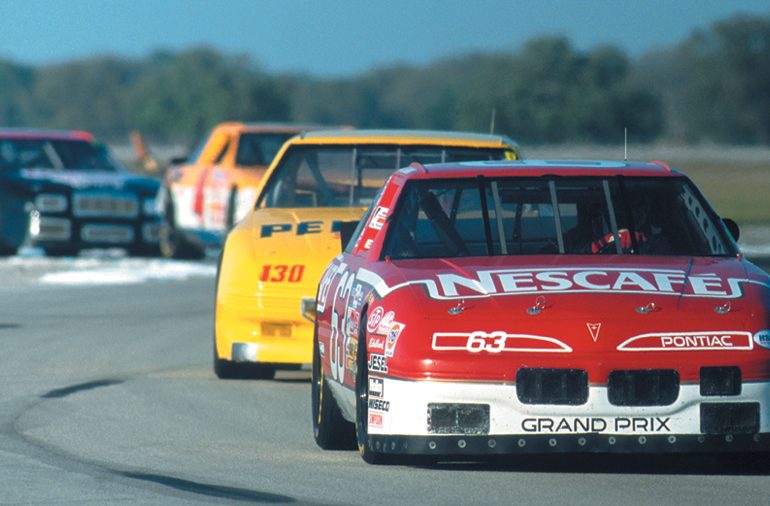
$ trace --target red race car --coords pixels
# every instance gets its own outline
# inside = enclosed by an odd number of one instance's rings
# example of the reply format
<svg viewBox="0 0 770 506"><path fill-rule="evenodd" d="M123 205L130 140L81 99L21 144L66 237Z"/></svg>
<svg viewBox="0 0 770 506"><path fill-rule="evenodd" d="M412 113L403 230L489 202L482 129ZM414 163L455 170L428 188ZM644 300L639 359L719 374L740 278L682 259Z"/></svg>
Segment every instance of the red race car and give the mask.
<svg viewBox="0 0 770 506"><path fill-rule="evenodd" d="M743 258L736 244L738 229L733 221L719 218L687 176L662 163L505 161L411 166L391 175L344 249L327 268L318 286L312 386L312 416L316 443L326 449L345 447L355 438L364 461L373 463L399 455L424 455L441 460L497 454L565 452L768 452L770 444L770 280L767 274Z"/></svg>

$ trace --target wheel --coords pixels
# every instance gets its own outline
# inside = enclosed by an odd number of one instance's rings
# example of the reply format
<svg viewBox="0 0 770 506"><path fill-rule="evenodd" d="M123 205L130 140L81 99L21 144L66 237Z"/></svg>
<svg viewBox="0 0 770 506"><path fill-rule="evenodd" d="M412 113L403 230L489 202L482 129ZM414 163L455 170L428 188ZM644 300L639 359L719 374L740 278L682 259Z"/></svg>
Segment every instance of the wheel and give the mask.
<svg viewBox="0 0 770 506"><path fill-rule="evenodd" d="M368 359L366 335L365 327L367 319L366 314L362 314L359 332L357 355L357 367L355 387L356 409L356 418L355 427L357 444L359 452L364 461L370 464L382 464L391 462L387 455L374 451L368 443Z"/></svg>
<svg viewBox="0 0 770 506"><path fill-rule="evenodd" d="M226 230L231 230L235 226L236 222L237 207L238 197L238 191L236 187L233 187L231 191L229 196L228 201L226 212Z"/></svg>
<svg viewBox="0 0 770 506"><path fill-rule="evenodd" d="M161 254L159 246L140 246L128 249L128 254L133 257L148 258L157 257Z"/></svg>
<svg viewBox="0 0 770 506"><path fill-rule="evenodd" d="M318 446L327 450L341 450L353 448L354 434L353 424L344 419L338 406L326 382L322 367L317 337L314 337L311 391L311 412L313 424L314 438Z"/></svg>
<svg viewBox="0 0 770 506"><path fill-rule="evenodd" d="M44 247L43 249L47 257L60 257L77 256L79 252L78 248L67 246L58 246L54 247Z"/></svg>
<svg viewBox="0 0 770 506"><path fill-rule="evenodd" d="M3 245L5 244L0 244L0 257L11 256L15 255L17 253L18 249L19 248Z"/></svg>
<svg viewBox="0 0 770 506"><path fill-rule="evenodd" d="M216 376L220 379L232 379L236 378L235 369L232 362L224 360L219 359L216 352L216 346L214 347L213 368Z"/></svg>
<svg viewBox="0 0 770 506"><path fill-rule="evenodd" d="M236 362L220 359L217 354L215 344L213 358L213 369L216 376L220 379L246 379L269 380L274 378L276 369L271 366L263 364L247 362Z"/></svg>
<svg viewBox="0 0 770 506"><path fill-rule="evenodd" d="M159 234L159 246L161 254L166 258L198 260L204 258L205 252L202 248L187 241L183 234L177 230L175 221L174 208L170 195L167 200L167 204L162 219Z"/></svg>

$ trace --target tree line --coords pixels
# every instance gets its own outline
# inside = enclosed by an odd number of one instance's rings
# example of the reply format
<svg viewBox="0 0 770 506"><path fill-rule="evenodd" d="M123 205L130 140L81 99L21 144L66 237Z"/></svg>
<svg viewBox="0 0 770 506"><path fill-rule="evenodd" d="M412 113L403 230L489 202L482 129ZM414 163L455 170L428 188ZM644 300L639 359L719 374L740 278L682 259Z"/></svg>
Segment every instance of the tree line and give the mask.
<svg viewBox="0 0 770 506"><path fill-rule="evenodd" d="M392 65L355 76L325 79L301 74L268 74L245 55L226 55L205 46L177 52L158 51L145 58L100 57L36 67L0 59L0 126L20 126L85 129L110 142L124 142L129 132L139 131L152 142L191 143L216 123L227 120L262 121L292 121L383 128L431 128L504 133L523 143L620 143L627 128L631 142L770 144L770 17L744 15L728 18L696 31L680 43L633 59L614 45L579 50L564 36L549 36L531 40L519 50L510 52L479 52L436 61L427 65Z"/></svg>

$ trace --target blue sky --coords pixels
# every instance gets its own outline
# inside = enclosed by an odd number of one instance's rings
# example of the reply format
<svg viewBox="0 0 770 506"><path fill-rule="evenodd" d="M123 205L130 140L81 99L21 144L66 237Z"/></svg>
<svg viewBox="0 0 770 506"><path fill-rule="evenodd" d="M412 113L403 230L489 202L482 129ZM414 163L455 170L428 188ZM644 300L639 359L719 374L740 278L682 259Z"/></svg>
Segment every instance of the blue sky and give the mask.
<svg viewBox="0 0 770 506"><path fill-rule="evenodd" d="M157 49L177 50L206 44L228 54L246 54L268 72L301 72L319 76L351 75L379 66L400 63L424 64L438 59L479 50L516 51L526 40L543 35L566 35L579 50L603 44L617 45L634 58L653 48L676 44L697 28L708 28L712 22L739 13L770 15L770 0L759 0L347 0L0 0L0 58L28 64L46 64L101 55L143 57Z"/></svg>

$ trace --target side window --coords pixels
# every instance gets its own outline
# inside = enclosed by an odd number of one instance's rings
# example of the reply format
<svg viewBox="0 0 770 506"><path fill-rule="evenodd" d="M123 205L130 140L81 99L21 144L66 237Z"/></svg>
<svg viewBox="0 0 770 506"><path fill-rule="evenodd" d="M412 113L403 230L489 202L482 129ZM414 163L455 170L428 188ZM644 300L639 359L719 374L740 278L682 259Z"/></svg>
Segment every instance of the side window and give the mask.
<svg viewBox="0 0 770 506"><path fill-rule="evenodd" d="M483 215L481 211L480 195L476 181L441 181L430 184L410 183L404 189L393 225L389 230L385 254L395 258L428 258L487 255L487 245ZM495 219L493 212L490 219Z"/></svg>
<svg viewBox="0 0 770 506"><path fill-rule="evenodd" d="M356 227L343 251L348 254L353 252L355 246L359 244L361 237L364 225L368 222L371 215L372 211L376 206L376 200L366 211L356 226Z"/></svg>

